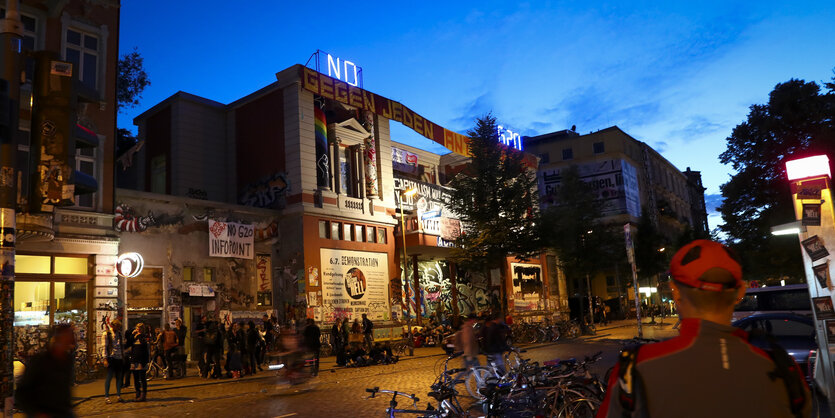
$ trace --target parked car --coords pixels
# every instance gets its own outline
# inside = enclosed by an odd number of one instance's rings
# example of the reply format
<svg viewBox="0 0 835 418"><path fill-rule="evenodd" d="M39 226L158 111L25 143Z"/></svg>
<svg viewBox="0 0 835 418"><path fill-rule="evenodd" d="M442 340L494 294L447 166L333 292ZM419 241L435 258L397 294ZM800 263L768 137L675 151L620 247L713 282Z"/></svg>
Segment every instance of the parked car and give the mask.
<svg viewBox="0 0 835 418"><path fill-rule="evenodd" d="M809 368L810 355L817 350L815 323L811 317L787 313L768 313L749 316L743 319L733 322L733 326L740 328L751 334L749 341L756 347L766 349L770 347L769 340L761 333L766 333L772 335L779 345L784 348L800 367L807 379L811 376Z"/></svg>
<svg viewBox="0 0 835 418"><path fill-rule="evenodd" d="M777 286L747 289L746 294L741 301L735 308L733 316L733 320L739 320L752 315L767 313L788 313L812 317L812 310L810 297L807 284L796 284L798 285Z"/></svg>

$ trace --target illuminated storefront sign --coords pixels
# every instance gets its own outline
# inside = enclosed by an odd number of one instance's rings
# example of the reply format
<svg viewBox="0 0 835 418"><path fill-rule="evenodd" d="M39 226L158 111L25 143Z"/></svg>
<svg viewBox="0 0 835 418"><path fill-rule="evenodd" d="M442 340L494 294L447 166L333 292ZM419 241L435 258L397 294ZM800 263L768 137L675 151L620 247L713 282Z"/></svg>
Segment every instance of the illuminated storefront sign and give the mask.
<svg viewBox="0 0 835 418"><path fill-rule="evenodd" d="M521 151L523 148L522 139L519 133L513 131L502 125L497 125L497 131L498 137L500 142L505 145L516 149Z"/></svg>

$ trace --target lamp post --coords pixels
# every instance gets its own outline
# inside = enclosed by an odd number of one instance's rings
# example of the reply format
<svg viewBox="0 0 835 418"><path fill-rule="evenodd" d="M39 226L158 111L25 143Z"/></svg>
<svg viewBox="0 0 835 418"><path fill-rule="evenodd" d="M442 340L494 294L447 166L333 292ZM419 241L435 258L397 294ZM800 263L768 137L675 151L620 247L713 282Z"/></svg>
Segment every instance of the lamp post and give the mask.
<svg viewBox="0 0 835 418"><path fill-rule="evenodd" d="M403 263L402 273L403 279L402 283L405 291L406 317L406 323L408 328L407 335L411 343L411 327L410 318L411 314L410 303L410 296L407 271L406 269L408 261L406 246L404 212L403 197L411 197L415 195L417 191L416 188L410 188L400 191L397 195L399 198L399 203L401 228ZM413 353L410 349L410 355Z"/></svg>

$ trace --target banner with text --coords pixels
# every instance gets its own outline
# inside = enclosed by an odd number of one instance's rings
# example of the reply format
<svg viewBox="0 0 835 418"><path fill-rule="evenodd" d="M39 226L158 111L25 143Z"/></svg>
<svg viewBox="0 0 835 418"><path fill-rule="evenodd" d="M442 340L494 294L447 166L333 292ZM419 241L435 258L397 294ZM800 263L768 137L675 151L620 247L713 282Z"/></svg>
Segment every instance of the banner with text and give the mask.
<svg viewBox="0 0 835 418"><path fill-rule="evenodd" d="M322 248L320 252L322 289L323 297L324 320L330 322L337 318L348 317L350 321L356 318L361 318L361 314L366 313L371 320L388 320L390 315L388 255L384 253L365 252Z"/></svg>
<svg viewBox="0 0 835 418"><path fill-rule="evenodd" d="M208 220L209 234L209 256L214 257L225 257L234 258L253 259L254 241L254 229L253 225L231 222L226 222L210 219Z"/></svg>
<svg viewBox="0 0 835 418"><path fill-rule="evenodd" d="M628 214L638 218L641 214L637 169L624 159L611 159L576 165L581 180L586 186L586 192L600 201L602 216ZM562 173L562 169L540 169L538 175L539 185L543 206L560 204L557 200L557 192L562 181Z"/></svg>
<svg viewBox="0 0 835 418"><path fill-rule="evenodd" d="M540 265L533 264L511 263L514 309L518 311L530 311L544 309L544 302L542 298L543 283L542 278L542 269Z"/></svg>

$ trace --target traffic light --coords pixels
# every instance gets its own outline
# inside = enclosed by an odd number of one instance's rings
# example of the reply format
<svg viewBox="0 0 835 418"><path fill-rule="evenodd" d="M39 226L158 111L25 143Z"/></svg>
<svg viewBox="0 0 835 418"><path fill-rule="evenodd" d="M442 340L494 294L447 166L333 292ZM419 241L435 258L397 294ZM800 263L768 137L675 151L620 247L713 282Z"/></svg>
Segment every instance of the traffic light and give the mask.
<svg viewBox="0 0 835 418"><path fill-rule="evenodd" d="M49 51L36 51L35 56L35 74L33 82L33 102L31 128L33 168L35 166L29 202L31 212L51 211L51 206L74 206L76 195L94 193L97 189L96 179L75 169L75 156L77 148L92 147L98 146L98 138L95 133L77 123L77 109L79 101L95 101L96 95L78 81L77 70L72 63L61 60L57 53Z"/></svg>

